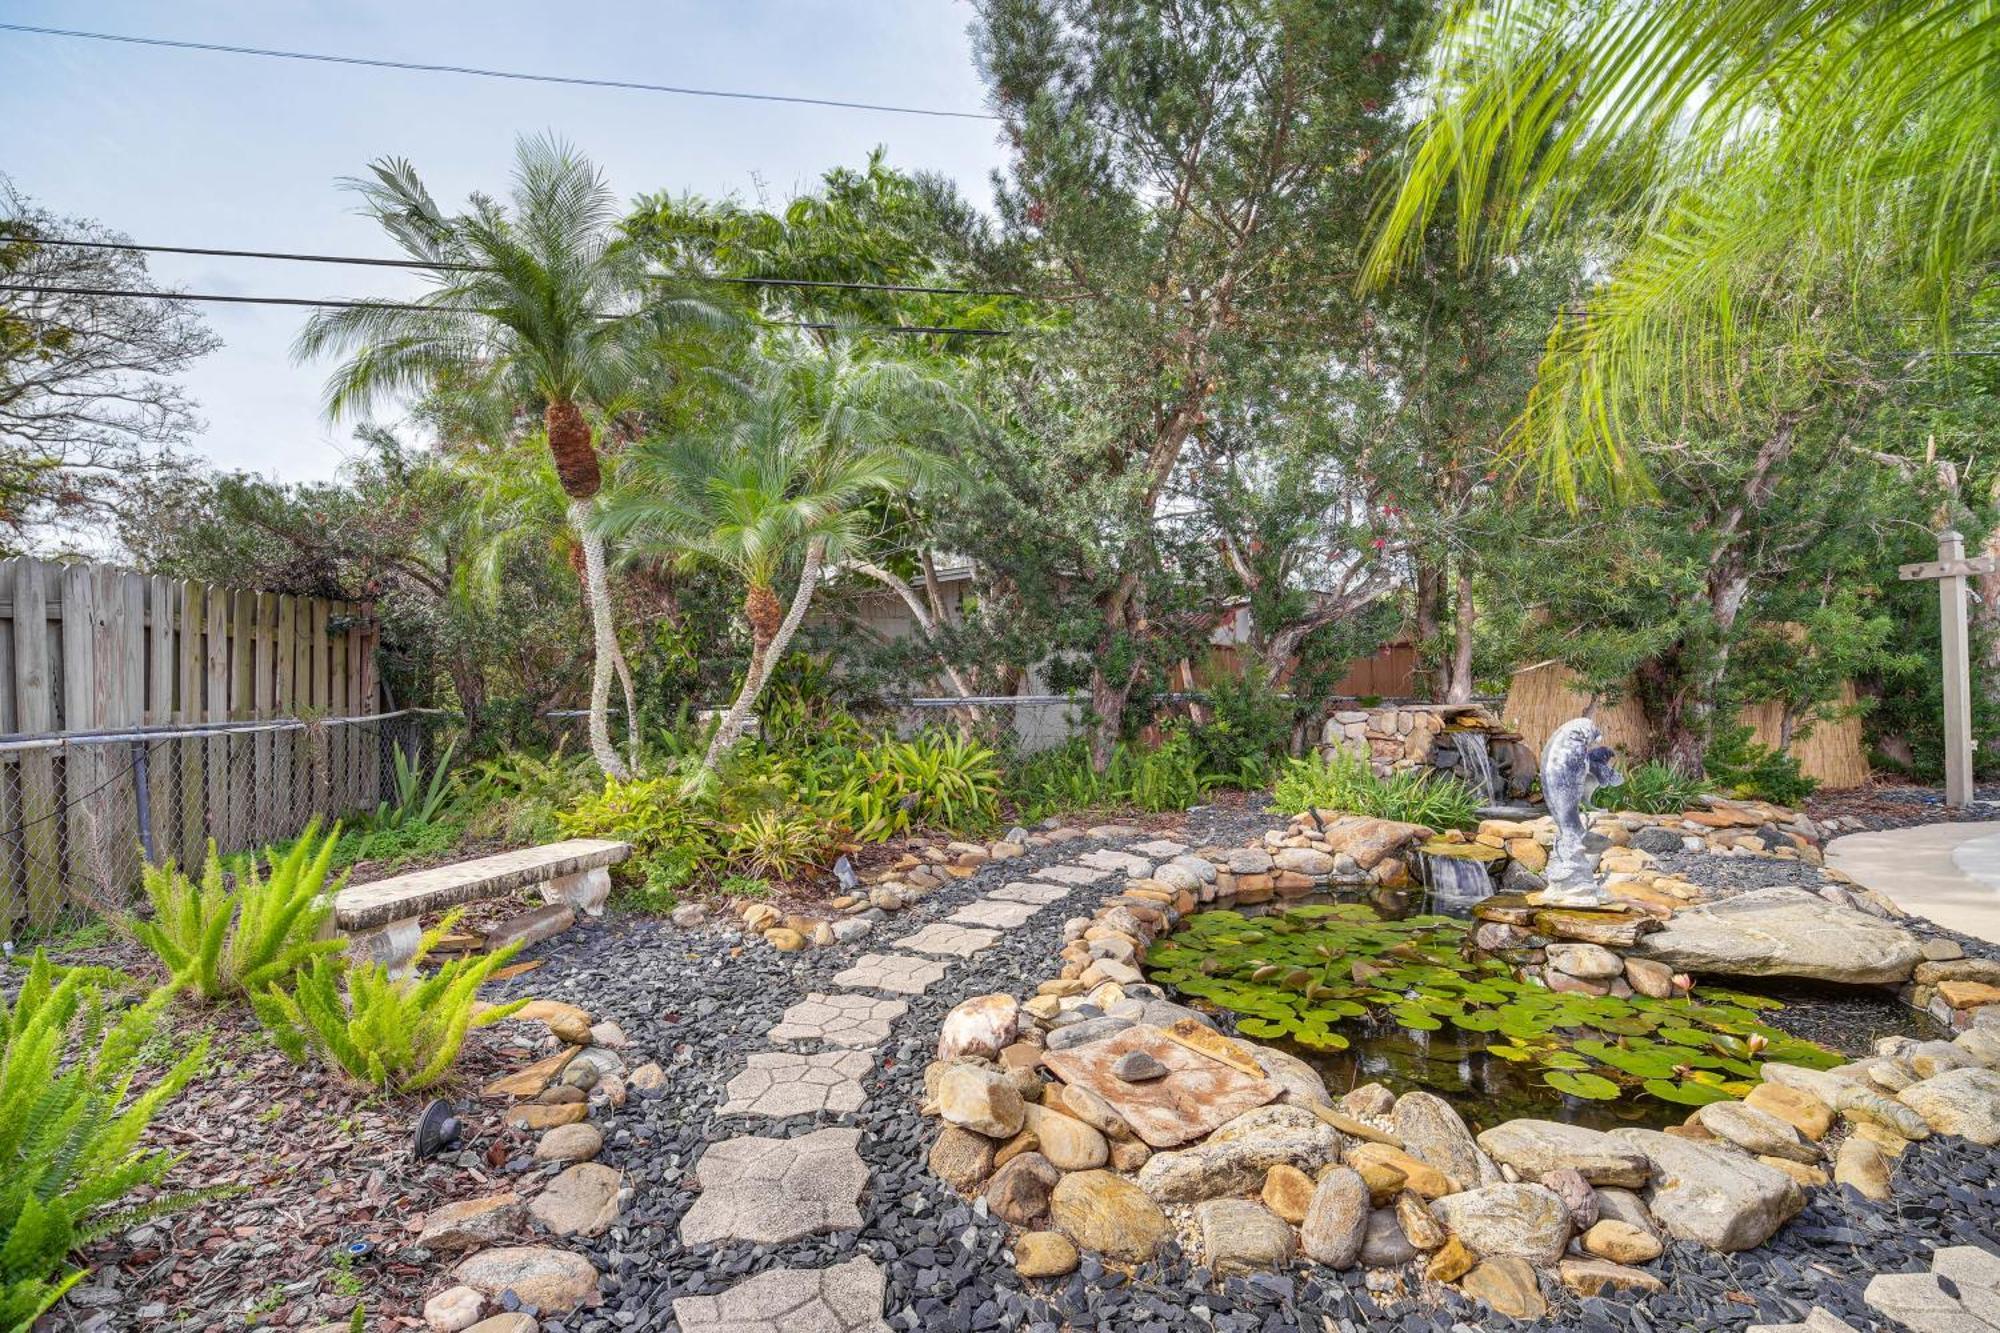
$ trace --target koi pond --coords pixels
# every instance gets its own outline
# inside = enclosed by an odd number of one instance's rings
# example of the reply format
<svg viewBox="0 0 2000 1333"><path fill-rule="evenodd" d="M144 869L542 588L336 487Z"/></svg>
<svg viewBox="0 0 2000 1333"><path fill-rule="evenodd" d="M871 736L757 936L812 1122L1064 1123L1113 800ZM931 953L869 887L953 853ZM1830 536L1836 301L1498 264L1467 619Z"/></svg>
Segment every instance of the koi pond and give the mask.
<svg viewBox="0 0 2000 1333"><path fill-rule="evenodd" d="M1767 1059L1825 1069L1864 1053L1876 1035L1917 1031L1922 1018L1884 991L1787 994L1703 986L1674 999L1577 995L1516 979L1508 962L1474 950L1469 920L1409 910L1402 895L1378 895L1376 900L1273 904L1261 911L1207 910L1193 915L1147 953L1147 978L1200 1008L1233 1014L1242 1036L1288 1049L1316 1066L1335 1095L1372 1080L1399 1092L1418 1086L1449 1099L1477 1130L1517 1116L1561 1120L1602 1128L1623 1124L1658 1126L1682 1121L1695 1106L1748 1093ZM1842 1049L1797 1035L1806 1030Z"/></svg>

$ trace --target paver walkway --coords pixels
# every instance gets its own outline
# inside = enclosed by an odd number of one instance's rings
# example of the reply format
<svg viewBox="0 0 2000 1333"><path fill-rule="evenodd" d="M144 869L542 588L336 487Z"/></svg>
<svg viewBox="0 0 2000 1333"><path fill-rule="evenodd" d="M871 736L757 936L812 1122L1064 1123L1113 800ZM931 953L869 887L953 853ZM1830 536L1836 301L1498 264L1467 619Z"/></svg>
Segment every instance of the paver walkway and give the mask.
<svg viewBox="0 0 2000 1333"><path fill-rule="evenodd" d="M1154 863L1145 856L1099 848L1079 855L1079 863L1050 866L1001 887L886 947L899 952L863 955L833 980L845 993L811 993L788 1009L766 1035L772 1043L818 1042L835 1049L809 1052L778 1050L750 1053L744 1070L728 1082L721 1113L785 1117L807 1113L850 1114L867 1100L860 1078L874 1067L875 1049L889 1040L908 1003L855 992L926 993L944 979L954 960L969 959L1074 891L1114 874L1149 875ZM711 1144L694 1167L702 1193L680 1223L681 1240L688 1245L727 1243L777 1244L822 1232L856 1229L863 1223L858 1203L870 1175L858 1152L860 1129L829 1126L789 1140L748 1135ZM822 1270L774 1268L717 1295L676 1298L673 1309L684 1333L876 1333L890 1328L881 1316L886 1283L880 1268L864 1257ZM1157 839L1137 850L1180 854L1182 845Z"/></svg>
<svg viewBox="0 0 2000 1333"><path fill-rule="evenodd" d="M2000 944L2000 824L1981 822L1936 824L1847 835L1830 841L1826 848L1826 863L1867 887L1885 895L1905 909L1948 928Z"/></svg>

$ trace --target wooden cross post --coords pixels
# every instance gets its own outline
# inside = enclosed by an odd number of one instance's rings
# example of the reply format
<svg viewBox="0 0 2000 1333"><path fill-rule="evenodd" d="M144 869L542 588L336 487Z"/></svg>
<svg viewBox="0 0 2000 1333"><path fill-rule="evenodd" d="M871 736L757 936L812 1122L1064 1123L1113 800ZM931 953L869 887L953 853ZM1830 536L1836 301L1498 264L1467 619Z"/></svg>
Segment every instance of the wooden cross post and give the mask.
<svg viewBox="0 0 2000 1333"><path fill-rule="evenodd" d="M1967 576L2000 571L2000 559L1993 555L1965 558L1962 534L1949 528L1938 534L1938 560L1900 566L1899 575L1905 581L1936 580L1940 596L1943 681L1946 803L1954 807L1966 807L1973 801L1973 740L1971 731L1970 674Z"/></svg>

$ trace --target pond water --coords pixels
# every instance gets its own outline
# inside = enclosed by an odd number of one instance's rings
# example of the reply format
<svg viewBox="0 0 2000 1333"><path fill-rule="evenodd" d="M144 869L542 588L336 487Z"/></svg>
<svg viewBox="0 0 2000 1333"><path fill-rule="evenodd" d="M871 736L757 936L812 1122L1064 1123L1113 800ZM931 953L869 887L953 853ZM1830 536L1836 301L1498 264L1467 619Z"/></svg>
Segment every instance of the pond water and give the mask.
<svg viewBox="0 0 2000 1333"><path fill-rule="evenodd" d="M1562 995L1514 978L1508 965L1470 949L1468 922L1422 889L1218 907L1192 915L1148 955L1148 976L1197 1008L1234 1014L1243 1036L1288 1050L1316 1066L1335 1095L1372 1080L1400 1092L1420 1087L1443 1096L1478 1130L1519 1116L1558 1120L1600 1128L1678 1124L1701 1102L1741 1095L1755 1081L1760 1060L1777 1059L1823 1067L1866 1053L1884 1035L1938 1036L1936 1023L1882 989L1783 985L1701 986L1687 999L1659 1001Z"/></svg>

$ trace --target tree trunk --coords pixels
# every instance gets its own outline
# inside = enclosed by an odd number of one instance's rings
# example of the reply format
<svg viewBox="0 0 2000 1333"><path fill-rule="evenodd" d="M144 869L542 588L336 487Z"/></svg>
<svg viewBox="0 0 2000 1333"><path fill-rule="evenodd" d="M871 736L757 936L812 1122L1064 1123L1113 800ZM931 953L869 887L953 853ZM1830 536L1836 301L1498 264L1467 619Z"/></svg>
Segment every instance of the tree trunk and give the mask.
<svg viewBox="0 0 2000 1333"><path fill-rule="evenodd" d="M1092 767L1098 773L1106 772L1112 759L1118 739L1122 732L1123 716L1130 688L1129 681L1121 685L1109 679L1100 665L1094 664L1090 684L1090 704L1094 719L1090 737L1089 750Z"/></svg>
<svg viewBox="0 0 2000 1333"><path fill-rule="evenodd" d="M1454 618L1455 632L1454 648L1444 689L1444 701L1450 703L1466 703L1471 701L1474 692L1473 669L1474 632L1476 616L1471 572L1462 563L1456 577Z"/></svg>
<svg viewBox="0 0 2000 1333"><path fill-rule="evenodd" d="M601 469L589 426L578 406L571 401L551 401L545 408L545 425L548 444L559 481L570 500L589 500L601 489Z"/></svg>
<svg viewBox="0 0 2000 1333"><path fill-rule="evenodd" d="M1706 743L1705 717L1693 696L1694 690L1683 659L1684 647L1678 646L1642 665L1636 670L1637 696L1647 720L1655 758L1686 777L1701 777Z"/></svg>
<svg viewBox="0 0 2000 1333"><path fill-rule="evenodd" d="M626 657L614 636L613 645L613 665L622 689L627 722L628 744L628 759L632 772L637 775L641 770L641 754L638 709L633 677Z"/></svg>
<svg viewBox="0 0 2000 1333"><path fill-rule="evenodd" d="M1426 696L1436 700L1442 692L1440 674L1428 656L1440 633L1440 608L1443 598L1443 571L1420 558L1416 562L1414 581L1415 599L1413 629L1419 658L1418 675L1424 678Z"/></svg>
<svg viewBox="0 0 2000 1333"><path fill-rule="evenodd" d="M593 636L593 667L588 726L591 753L607 777L623 780L631 775L611 742L608 721L608 703L617 647L612 622L612 609L605 569L604 539L590 528L591 505L589 499L575 498L569 504L569 519L577 534L584 555L586 596L591 616Z"/></svg>
<svg viewBox="0 0 2000 1333"><path fill-rule="evenodd" d="M737 740L762 689L772 663L781 659L804 616L817 587L825 555L825 541L815 538L808 546L797 590L781 622L773 628L770 624L776 601L769 588L752 588L746 596L746 614L752 625L753 651L742 688L717 728L702 762L702 772L712 772L719 760Z"/></svg>

